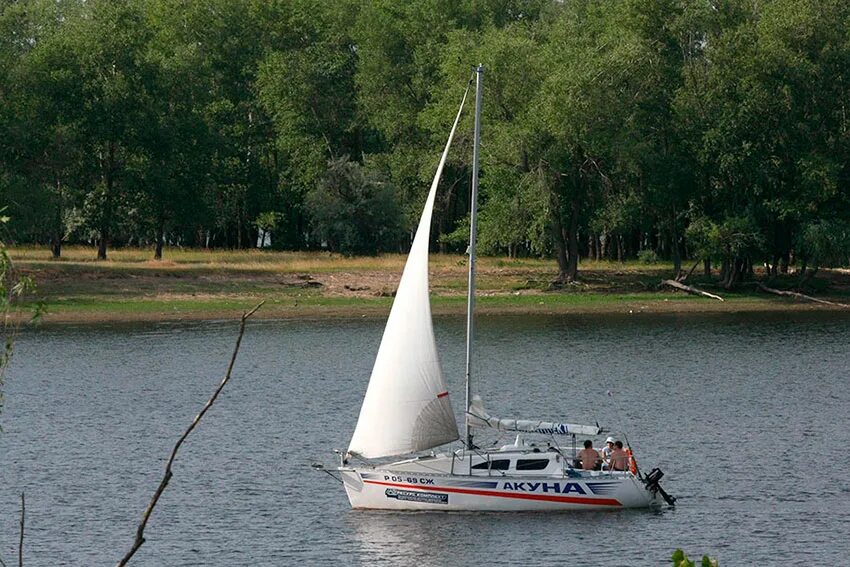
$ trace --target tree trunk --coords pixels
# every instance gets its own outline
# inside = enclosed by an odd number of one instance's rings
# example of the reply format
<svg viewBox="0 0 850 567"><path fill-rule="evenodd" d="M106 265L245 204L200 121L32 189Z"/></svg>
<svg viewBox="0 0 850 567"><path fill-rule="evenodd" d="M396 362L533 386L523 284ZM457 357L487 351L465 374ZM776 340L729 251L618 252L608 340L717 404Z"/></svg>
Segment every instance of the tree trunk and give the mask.
<svg viewBox="0 0 850 567"><path fill-rule="evenodd" d="M810 280L814 278L819 269L819 267L816 262L815 265L811 270L808 270L804 267L801 273L798 285L799 288L803 288Z"/></svg>
<svg viewBox="0 0 850 567"><path fill-rule="evenodd" d="M741 279L746 272L748 259L733 257L728 260L728 267L726 276L722 283L723 287L728 290L732 289Z"/></svg>
<svg viewBox="0 0 850 567"><path fill-rule="evenodd" d="M737 260L733 257L729 257L724 260L723 274L721 278L721 286L725 289L730 289L734 280Z"/></svg>
<svg viewBox="0 0 850 567"><path fill-rule="evenodd" d="M779 264L779 271L783 274L787 274L788 272L790 261L790 253L787 252L781 256Z"/></svg>
<svg viewBox="0 0 850 567"><path fill-rule="evenodd" d="M456 189L461 179L459 178L452 183L451 183L442 200L442 205L439 209L439 220L438 218L439 235L444 235L447 221L447 218L453 209L453 202ZM442 239L438 239L439 252L442 254L446 254L448 252L447 243ZM471 193L468 200L471 200Z"/></svg>
<svg viewBox="0 0 850 567"><path fill-rule="evenodd" d="M237 216L237 220L236 243L236 247L239 251L243 248L242 243L242 221L241 206L240 208L240 212Z"/></svg>
<svg viewBox="0 0 850 567"><path fill-rule="evenodd" d="M61 219L61 205L58 205L56 212L56 223L53 230L51 240L51 251L53 259L57 259L61 257L62 232Z"/></svg>
<svg viewBox="0 0 850 567"><path fill-rule="evenodd" d="M550 217L552 224L552 232L559 272L557 277L554 283L564 283L567 281L568 263L568 257L567 244L560 214L560 201L556 187L547 179L546 185L548 190ZM540 174L545 175L541 167Z"/></svg>
<svg viewBox="0 0 850 567"><path fill-rule="evenodd" d="M707 297L721 301L725 300L718 295L703 291L695 287L686 285L678 281L672 280L662 280L661 285L672 287L685 291L692 294Z"/></svg>
<svg viewBox="0 0 850 567"><path fill-rule="evenodd" d="M155 251L154 260L161 260L164 241L164 226L162 221L160 219L160 223L158 225L156 237Z"/></svg>
<svg viewBox="0 0 850 567"><path fill-rule="evenodd" d="M567 281L568 267L568 257L567 244L564 232L559 219L555 225L554 235L555 239L557 261L559 272L556 282L559 283L564 283Z"/></svg>
<svg viewBox="0 0 850 567"><path fill-rule="evenodd" d="M693 273L699 264L699 260L696 260L690 270L686 273L680 271L678 277L677 275L676 281L682 283L688 279Z"/></svg>
<svg viewBox="0 0 850 567"><path fill-rule="evenodd" d="M51 239L51 249L52 257L56 259L61 257L61 249L63 233L62 217L63 209L63 203L62 186L60 180L57 179L56 184L57 203L53 229Z"/></svg>
<svg viewBox="0 0 850 567"><path fill-rule="evenodd" d="M580 204L578 199L574 198L571 202L571 211L567 239L568 248L566 281L571 282L577 280L578 262L578 238L579 240L578 229Z"/></svg>
<svg viewBox="0 0 850 567"><path fill-rule="evenodd" d="M850 308L850 305L846 304L838 303L813 297L800 293L790 291L786 291L770 288L761 283L757 283L760 290L782 296L792 297L824 304L839 306L846 308Z"/></svg>
<svg viewBox="0 0 850 567"><path fill-rule="evenodd" d="M682 261L677 240L675 233L674 232L673 237L671 244L672 257L673 263L673 269L674 277L678 277L681 271L681 267Z"/></svg>
<svg viewBox="0 0 850 567"><path fill-rule="evenodd" d="M703 260L703 270L704 276L709 277L711 276L711 260L707 258Z"/></svg>
<svg viewBox="0 0 850 567"><path fill-rule="evenodd" d="M97 256L99 260L107 260L107 251L110 235L112 196L114 181L113 171L115 159L115 144L109 141L107 151L107 156L105 163L101 163L103 180L105 189L100 231L100 237Z"/></svg>

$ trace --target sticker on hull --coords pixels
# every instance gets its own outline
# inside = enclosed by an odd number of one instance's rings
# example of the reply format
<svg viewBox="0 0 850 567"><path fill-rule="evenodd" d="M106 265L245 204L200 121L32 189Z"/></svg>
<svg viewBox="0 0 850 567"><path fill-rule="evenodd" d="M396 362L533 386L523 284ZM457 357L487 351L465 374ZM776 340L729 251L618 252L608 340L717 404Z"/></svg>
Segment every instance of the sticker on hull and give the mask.
<svg viewBox="0 0 850 567"><path fill-rule="evenodd" d="M434 504L448 504L448 494L442 493L426 493L414 491L386 488L385 493L386 497L404 501Z"/></svg>
<svg viewBox="0 0 850 567"><path fill-rule="evenodd" d="M423 486L386 482L375 480L368 480L364 479L364 483L368 485L384 486L393 487L385 490L385 495L389 498L419 502L431 502L443 504L448 504L448 494L454 493L480 496L528 500L546 501L570 504L619 507L624 505L615 498L596 496L604 490L600 487L592 488L593 496L587 495L586 491L582 492L573 486L574 483L557 484L557 494L553 485L546 486L553 489L551 494L527 492L531 489L535 490L542 487L542 483L511 483L510 488L506 487L502 490L484 490L476 488L468 488L441 486ZM428 496L435 496L437 500L431 500ZM529 486L541 484L541 486Z"/></svg>

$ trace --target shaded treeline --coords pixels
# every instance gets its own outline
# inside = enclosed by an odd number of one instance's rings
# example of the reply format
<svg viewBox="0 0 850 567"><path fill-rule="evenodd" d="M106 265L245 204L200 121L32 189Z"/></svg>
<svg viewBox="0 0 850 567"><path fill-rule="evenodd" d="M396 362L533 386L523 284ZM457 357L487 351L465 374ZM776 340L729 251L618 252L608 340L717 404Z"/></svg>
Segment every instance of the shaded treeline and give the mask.
<svg viewBox="0 0 850 567"><path fill-rule="evenodd" d="M0 185L14 240L49 244L58 256L63 242L96 242L103 258L111 245L154 244L158 258L164 245L254 247L260 234L270 234L275 247L295 249L326 247L349 254L405 250L439 153L473 64L486 66L480 236L484 252L557 258L561 282L576 278L578 257L618 259L659 256L672 259L678 272L684 256L721 269L722 283L730 288L763 263L773 275L793 265L804 280L822 265L847 262L850 165L850 5L842 0L429 0L409 3L390 0L319 2L300 0L3 0L0 4ZM435 240L444 251L465 248L471 151L470 112L444 174L435 220Z"/></svg>

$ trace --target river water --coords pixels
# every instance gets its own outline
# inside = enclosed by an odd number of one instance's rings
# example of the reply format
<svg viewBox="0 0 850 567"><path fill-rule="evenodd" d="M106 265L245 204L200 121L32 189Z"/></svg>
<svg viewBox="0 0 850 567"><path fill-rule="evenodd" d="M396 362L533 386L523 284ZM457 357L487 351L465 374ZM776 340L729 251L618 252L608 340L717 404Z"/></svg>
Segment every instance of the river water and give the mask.
<svg viewBox="0 0 850 567"><path fill-rule="evenodd" d="M317 565L664 565L678 546L693 556L708 552L724 565L843 565L850 554L850 445L848 371L850 364L850 317L827 313L660 316L479 317L475 386L493 415L589 420L626 431L642 467L659 466L667 473L663 486L680 500L675 510L540 514L385 513L351 511L340 484L309 469L312 462L334 463L332 449L347 447L384 323L378 320L251 322L230 384L178 455L173 478L147 526L147 540L131 564L148 566ZM137 523L157 485L173 443L212 392L226 367L237 330L236 322L130 326L55 326L21 334L6 380L0 444L0 558L16 565L20 493L26 491L25 566L113 566L131 545ZM463 321L453 318L436 319L436 333L456 411L462 402Z"/></svg>

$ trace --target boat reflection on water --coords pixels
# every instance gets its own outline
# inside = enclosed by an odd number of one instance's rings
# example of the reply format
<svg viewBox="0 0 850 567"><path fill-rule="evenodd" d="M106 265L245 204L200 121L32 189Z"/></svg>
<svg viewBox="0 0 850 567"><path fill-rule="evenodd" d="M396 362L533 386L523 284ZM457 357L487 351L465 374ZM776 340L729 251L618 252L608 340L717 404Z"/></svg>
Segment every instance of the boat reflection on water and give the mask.
<svg viewBox="0 0 850 567"><path fill-rule="evenodd" d="M534 512L503 513L499 512L468 512L388 511L354 512L343 516L344 529L353 538L349 549L351 565L394 565L415 563L416 567L440 567L453 564L474 564L481 561L482 551L476 544L481 533L488 533L491 542L498 542L498 561L493 561L493 550L484 552L489 564L507 565L571 563L564 554L565 548L574 548L582 541L594 547L600 545L599 534L615 531L618 524L627 532L636 520L654 522L661 519L671 509L662 508L655 510L622 509L618 511L587 511L578 515L568 512L541 515ZM645 560L639 547L627 546L622 551L623 564L636 565ZM536 541L531 561L525 538L532 535ZM563 537L569 537L572 543L565 547Z"/></svg>

